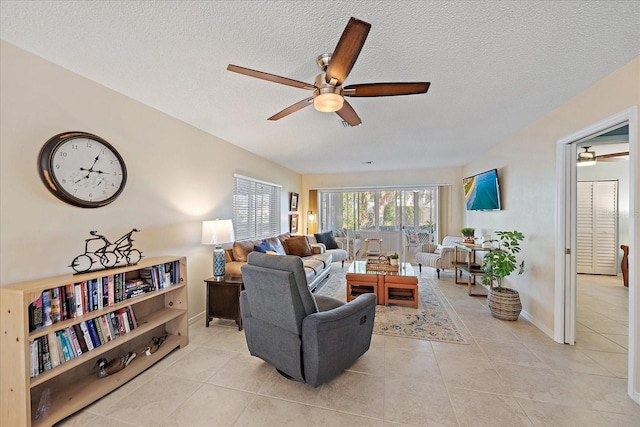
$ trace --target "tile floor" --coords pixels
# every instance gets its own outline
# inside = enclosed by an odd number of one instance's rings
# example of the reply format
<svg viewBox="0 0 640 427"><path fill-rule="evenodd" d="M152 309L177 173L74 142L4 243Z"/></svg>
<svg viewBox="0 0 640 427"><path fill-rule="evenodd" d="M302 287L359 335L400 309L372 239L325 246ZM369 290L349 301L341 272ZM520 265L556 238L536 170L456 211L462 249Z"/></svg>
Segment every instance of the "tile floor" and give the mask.
<svg viewBox="0 0 640 427"><path fill-rule="evenodd" d="M129 383L59 425L66 426L313 426L640 426L640 407L626 395L628 309L626 300L628 292L619 279L595 276L580 276L578 300L578 343L574 346L557 344L524 319L509 323L492 318L484 304L484 298L467 296L466 287L453 284L452 272L445 272L437 286L469 345L439 343L374 335L370 350L342 375L316 389L284 379L272 367L248 354L243 334L230 322L217 320L207 329L201 320L190 327L190 345L174 353ZM422 276L435 279L435 271L423 268Z"/></svg>

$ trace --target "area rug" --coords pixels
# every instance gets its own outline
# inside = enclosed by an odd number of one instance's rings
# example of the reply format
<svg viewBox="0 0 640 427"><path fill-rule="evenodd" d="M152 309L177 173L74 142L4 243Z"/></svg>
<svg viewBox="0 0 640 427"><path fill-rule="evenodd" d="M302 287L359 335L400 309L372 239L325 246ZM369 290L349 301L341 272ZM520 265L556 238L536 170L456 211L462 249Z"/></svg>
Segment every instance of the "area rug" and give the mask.
<svg viewBox="0 0 640 427"><path fill-rule="evenodd" d="M397 305L377 305L374 326L374 334L450 343L467 344L448 312L442 300L425 278L419 278L419 309ZM332 297L344 301L346 300L346 274L347 266L342 271L332 272L328 280L320 285L314 294Z"/></svg>

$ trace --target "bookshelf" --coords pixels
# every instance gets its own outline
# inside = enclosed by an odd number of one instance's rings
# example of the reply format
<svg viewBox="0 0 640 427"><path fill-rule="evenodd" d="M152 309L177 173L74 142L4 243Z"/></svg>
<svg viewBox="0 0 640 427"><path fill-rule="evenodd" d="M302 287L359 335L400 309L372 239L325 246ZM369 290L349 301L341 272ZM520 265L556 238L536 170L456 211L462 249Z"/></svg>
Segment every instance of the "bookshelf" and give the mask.
<svg viewBox="0 0 640 427"><path fill-rule="evenodd" d="M49 426L78 411L124 384L153 365L175 349L188 344L187 292L187 274L186 257L167 257L144 259L136 265L76 275L72 274L0 286L0 425ZM173 283L164 287L107 305L89 312L30 330L30 305L41 297L43 291L102 278L109 275L122 274L126 280L139 280L143 270L164 265L172 265ZM32 377L32 354L30 342L77 324L129 308L134 311L138 326L131 330L63 362ZM95 367L97 359L104 358L111 360L116 359L132 351L138 354L125 369L103 378L98 378ZM150 355L144 354L144 349L153 339L165 333L169 335L158 350ZM36 415L42 396L49 394L47 409L37 419Z"/></svg>

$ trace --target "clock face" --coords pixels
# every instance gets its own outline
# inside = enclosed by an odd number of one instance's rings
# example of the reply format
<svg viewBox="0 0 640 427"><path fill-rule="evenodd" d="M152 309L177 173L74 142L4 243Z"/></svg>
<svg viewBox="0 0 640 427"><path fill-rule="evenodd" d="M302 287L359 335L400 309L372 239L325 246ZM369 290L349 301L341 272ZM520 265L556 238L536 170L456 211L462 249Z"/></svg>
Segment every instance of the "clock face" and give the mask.
<svg viewBox="0 0 640 427"><path fill-rule="evenodd" d="M40 174L44 183L55 196L66 202L76 206L91 208L103 206L110 203L117 198L124 188L127 176L124 161L114 147L101 138L94 135L81 132L71 132L57 135L50 139L42 148L39 160Z"/></svg>

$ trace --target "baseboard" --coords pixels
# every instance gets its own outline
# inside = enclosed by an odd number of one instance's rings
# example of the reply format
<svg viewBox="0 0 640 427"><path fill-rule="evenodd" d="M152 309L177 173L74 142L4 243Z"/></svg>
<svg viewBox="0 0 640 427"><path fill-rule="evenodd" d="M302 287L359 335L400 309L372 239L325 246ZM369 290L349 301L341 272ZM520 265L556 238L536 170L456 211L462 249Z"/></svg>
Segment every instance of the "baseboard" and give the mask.
<svg viewBox="0 0 640 427"><path fill-rule="evenodd" d="M544 325L539 322L532 316L527 312L523 310L520 314L525 319L530 322L544 333L552 339L554 339L554 331L548 328Z"/></svg>
<svg viewBox="0 0 640 427"><path fill-rule="evenodd" d="M195 323L204 319L205 317L205 311L203 311L188 319L188 324L191 325Z"/></svg>

